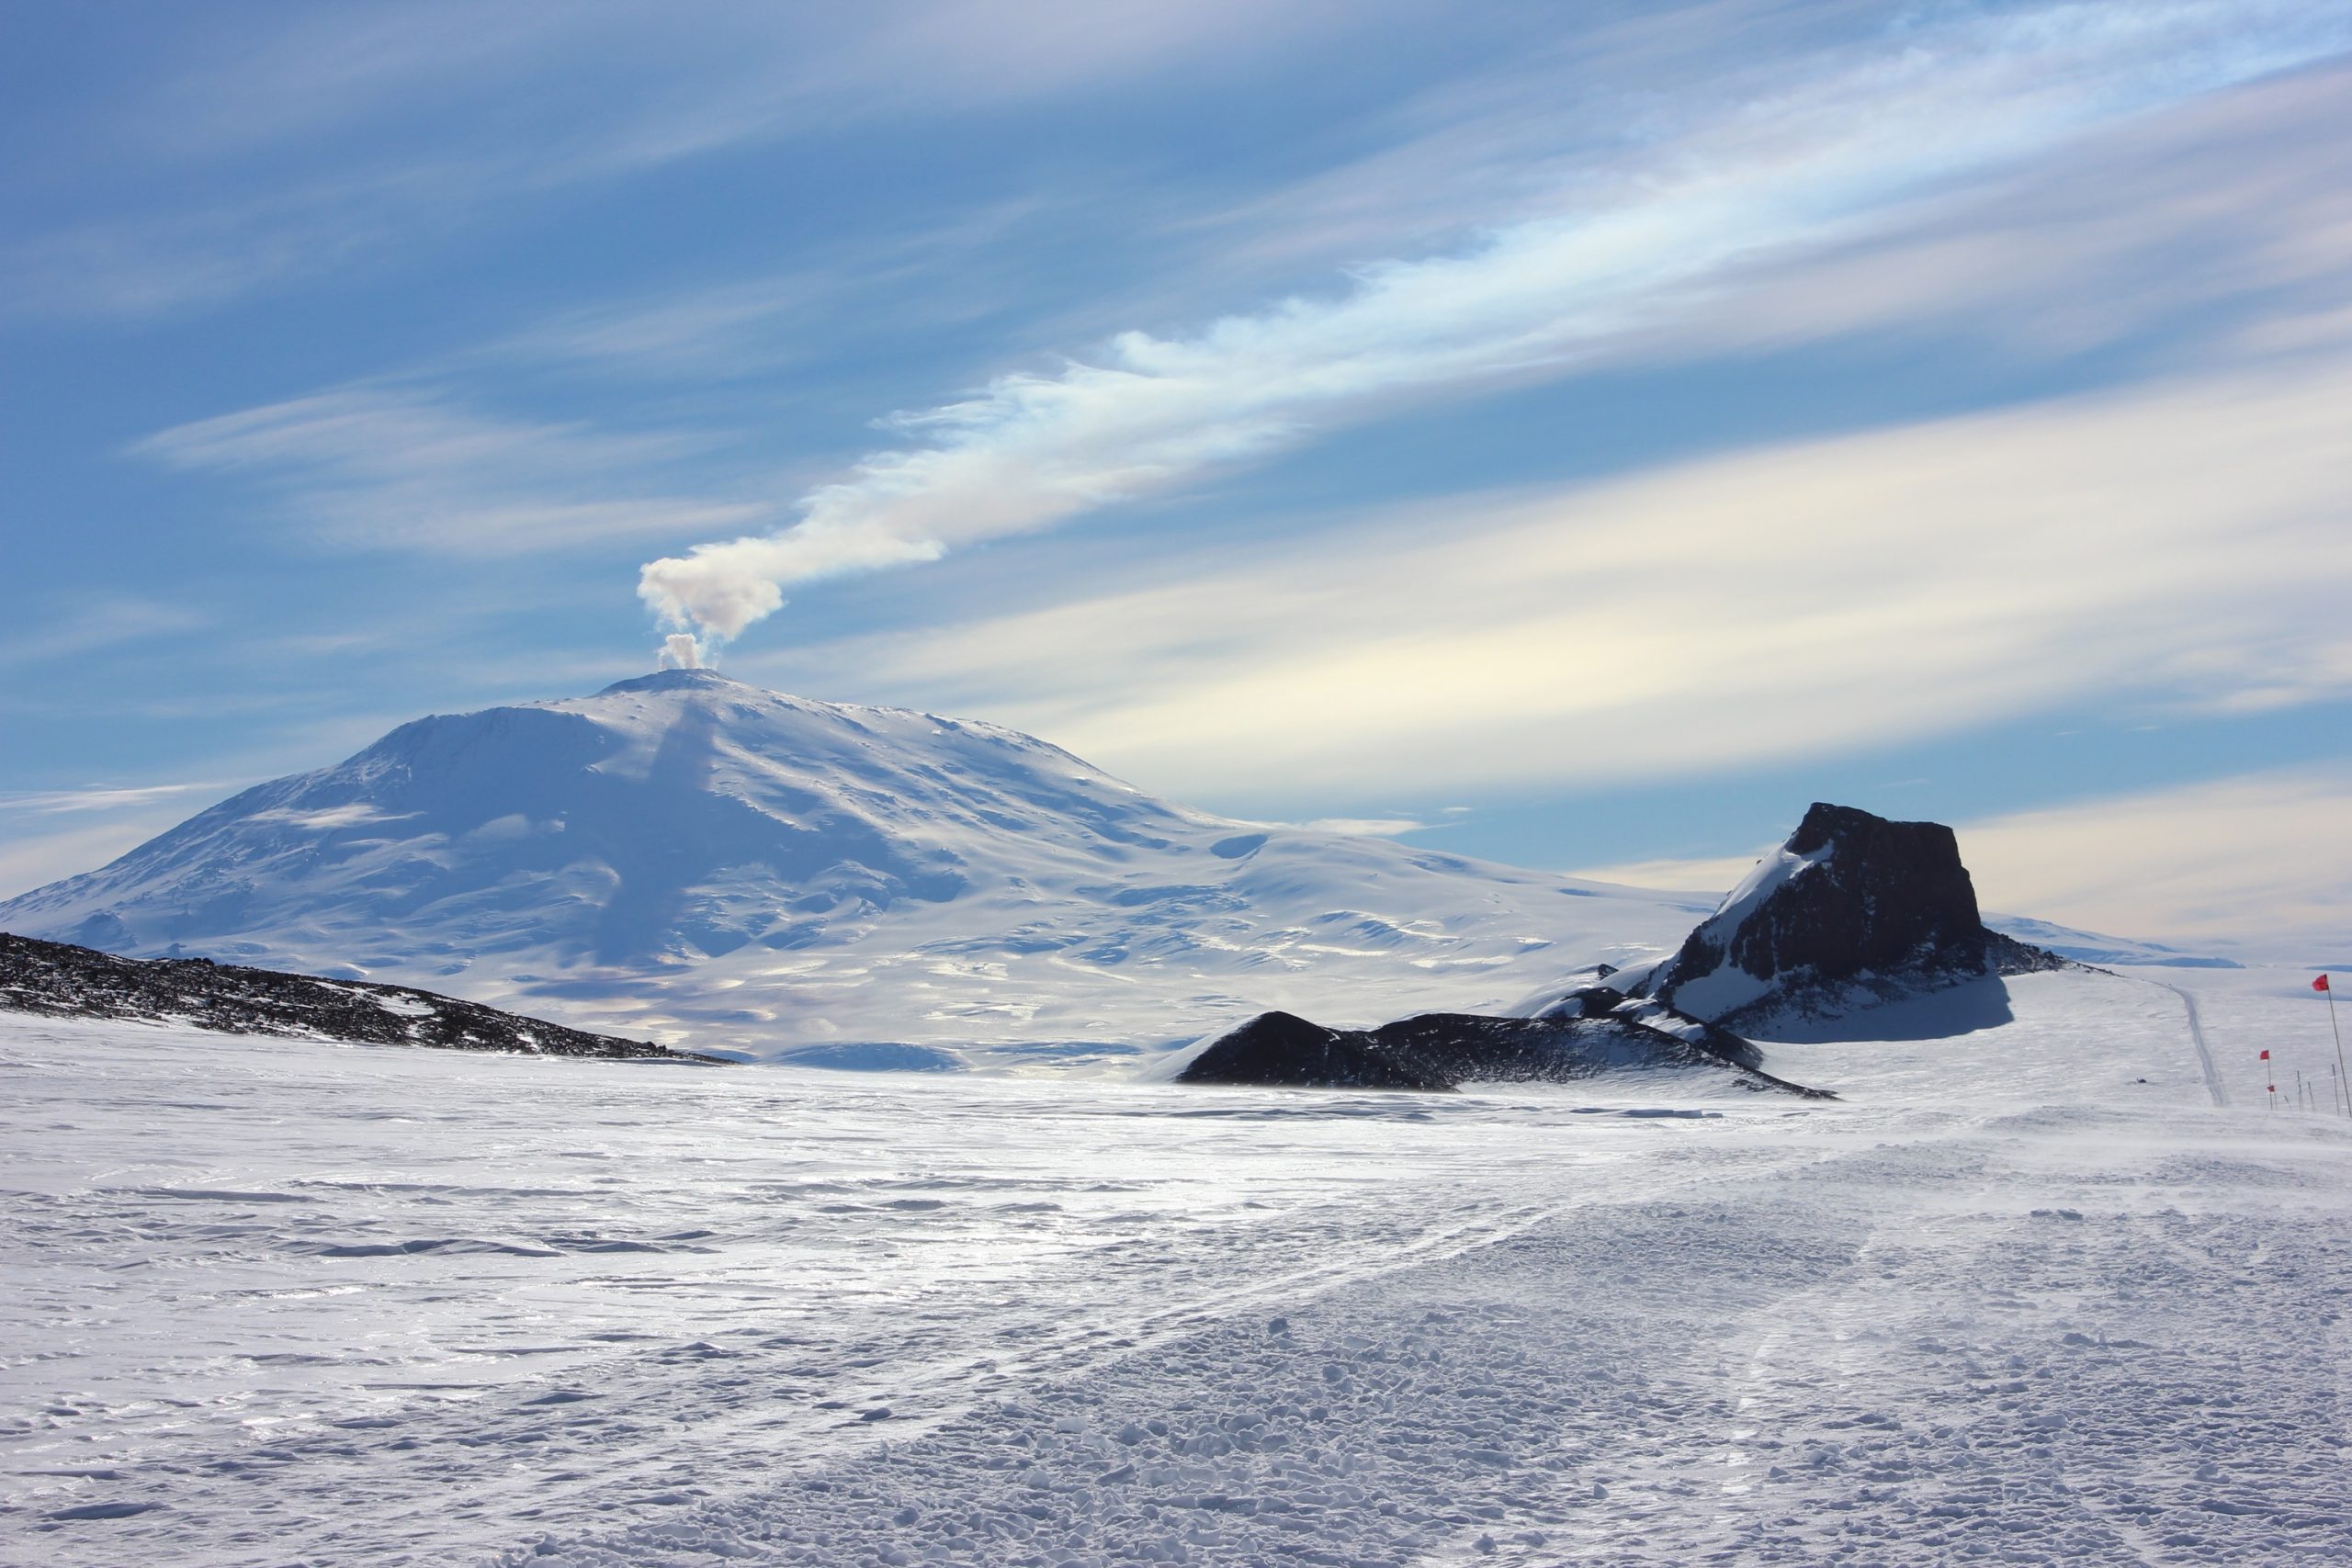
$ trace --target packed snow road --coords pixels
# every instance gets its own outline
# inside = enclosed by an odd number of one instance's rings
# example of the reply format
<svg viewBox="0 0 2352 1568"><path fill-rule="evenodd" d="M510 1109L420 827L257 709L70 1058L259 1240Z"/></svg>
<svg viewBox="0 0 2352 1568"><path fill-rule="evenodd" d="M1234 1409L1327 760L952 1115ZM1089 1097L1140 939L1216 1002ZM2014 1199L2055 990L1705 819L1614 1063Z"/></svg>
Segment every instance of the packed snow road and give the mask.
<svg viewBox="0 0 2352 1568"><path fill-rule="evenodd" d="M1743 1095L1668 1106L1657 1085L1433 1098L1184 1090L1059 1079L895 1078L484 1059L10 1019L5 1027L5 1559L11 1562L707 1564L716 1562L2342 1562L2352 1529L2349 1136L2328 1117L2213 1108L2177 997L2143 982L2068 976L2015 981L2011 1021L1962 1037L1784 1047L1785 1071L1850 1091L1835 1106ZM2205 1025L2225 1066L2263 1016L2227 997Z"/></svg>

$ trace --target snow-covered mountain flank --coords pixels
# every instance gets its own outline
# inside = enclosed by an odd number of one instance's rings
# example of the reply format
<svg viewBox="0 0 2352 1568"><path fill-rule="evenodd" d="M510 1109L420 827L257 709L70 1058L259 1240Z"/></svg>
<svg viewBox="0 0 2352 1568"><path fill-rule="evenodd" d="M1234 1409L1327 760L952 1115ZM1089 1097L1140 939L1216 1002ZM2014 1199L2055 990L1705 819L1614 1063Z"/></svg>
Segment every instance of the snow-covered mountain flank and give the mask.
<svg viewBox="0 0 2352 1568"><path fill-rule="evenodd" d="M1639 961L1666 951L1706 908L1689 899L1484 863L1379 840L1225 819L1153 798L1049 744L997 726L786 696L704 671L673 671L617 683L595 695L418 719L337 765L257 785L102 867L0 904L0 929L140 956L192 954L324 976L402 982L589 1027L701 1048L852 1061L875 1043L1044 1056L1193 1040L1272 1006L1366 1026L1436 1006L1486 1011L1583 963Z"/></svg>

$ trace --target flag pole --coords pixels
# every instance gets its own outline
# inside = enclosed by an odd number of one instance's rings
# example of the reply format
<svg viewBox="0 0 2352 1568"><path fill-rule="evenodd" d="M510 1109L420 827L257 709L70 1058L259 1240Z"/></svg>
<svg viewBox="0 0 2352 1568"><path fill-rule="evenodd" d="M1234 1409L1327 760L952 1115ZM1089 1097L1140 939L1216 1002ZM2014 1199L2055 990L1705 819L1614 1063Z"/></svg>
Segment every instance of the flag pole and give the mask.
<svg viewBox="0 0 2352 1568"><path fill-rule="evenodd" d="M2332 1032L2334 1035L2338 1061L2339 1072L2344 1067L2344 1055L2342 1037L2334 1004L2332 985L2323 990L2327 998ZM2329 978L2324 973L2320 978L2324 982Z"/></svg>

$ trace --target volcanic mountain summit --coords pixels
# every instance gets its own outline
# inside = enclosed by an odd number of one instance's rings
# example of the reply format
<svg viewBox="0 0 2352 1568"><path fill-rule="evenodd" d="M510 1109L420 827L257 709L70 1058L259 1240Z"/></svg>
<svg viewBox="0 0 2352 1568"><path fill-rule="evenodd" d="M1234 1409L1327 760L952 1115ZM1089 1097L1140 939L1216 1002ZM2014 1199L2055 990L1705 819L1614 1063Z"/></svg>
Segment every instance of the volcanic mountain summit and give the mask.
<svg viewBox="0 0 2352 1568"><path fill-rule="evenodd" d="M756 1054L881 1043L1063 1052L1190 1039L1269 1005L1370 1024L1432 1005L1488 1009L1581 961L1641 958L1680 938L1703 903L1460 859L1382 840L1230 820L1156 799L1057 748L1001 726L786 696L701 669L625 680L594 695L417 719L335 766L266 783L212 807L102 868L0 904L0 928L135 955L197 955L313 974L400 981L595 1028Z"/></svg>

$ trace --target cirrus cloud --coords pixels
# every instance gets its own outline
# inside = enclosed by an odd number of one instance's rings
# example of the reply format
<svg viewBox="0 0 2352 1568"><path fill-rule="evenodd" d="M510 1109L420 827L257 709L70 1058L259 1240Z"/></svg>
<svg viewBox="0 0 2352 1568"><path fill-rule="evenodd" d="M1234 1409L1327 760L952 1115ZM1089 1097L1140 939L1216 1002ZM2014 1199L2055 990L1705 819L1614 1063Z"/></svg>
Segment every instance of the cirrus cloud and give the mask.
<svg viewBox="0 0 2352 1568"><path fill-rule="evenodd" d="M867 455L841 480L807 492L790 528L707 544L641 568L639 593L668 626L729 639L779 607L791 584L937 558L958 547L1033 531L1160 491L1400 403L1467 384L1558 372L1701 301L1725 274L1758 258L1857 236L1945 186L2124 118L2321 56L2352 43L2352 22L2285 6L2184 3L2123 7L2064 5L1908 27L1863 51L1831 57L1811 78L1691 129L1553 215L1509 224L1463 254L1364 267L1344 291L1221 320L1193 336L1119 333L1096 361L1000 377L974 396L884 422L915 444Z"/></svg>

